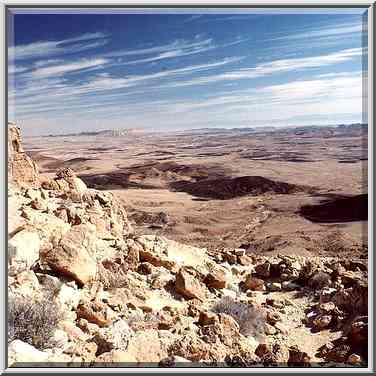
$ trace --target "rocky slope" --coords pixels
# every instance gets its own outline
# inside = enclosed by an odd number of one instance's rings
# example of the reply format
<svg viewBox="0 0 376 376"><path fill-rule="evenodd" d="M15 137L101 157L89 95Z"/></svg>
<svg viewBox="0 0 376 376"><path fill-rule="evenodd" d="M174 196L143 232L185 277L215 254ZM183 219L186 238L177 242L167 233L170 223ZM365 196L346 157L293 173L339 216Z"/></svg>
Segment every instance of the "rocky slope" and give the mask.
<svg viewBox="0 0 376 376"><path fill-rule="evenodd" d="M181 244L155 235L135 236L125 211L114 196L107 192L90 189L69 169L58 170L54 180L40 175L35 163L23 152L19 129L12 126L9 130L9 180L8 195L9 217L8 267L9 323L9 366L40 365L47 363L51 366L104 366L217 367L308 366L363 366L367 365L368 301L367 266L366 260L317 257L257 256L243 249L229 249L216 252Z"/></svg>

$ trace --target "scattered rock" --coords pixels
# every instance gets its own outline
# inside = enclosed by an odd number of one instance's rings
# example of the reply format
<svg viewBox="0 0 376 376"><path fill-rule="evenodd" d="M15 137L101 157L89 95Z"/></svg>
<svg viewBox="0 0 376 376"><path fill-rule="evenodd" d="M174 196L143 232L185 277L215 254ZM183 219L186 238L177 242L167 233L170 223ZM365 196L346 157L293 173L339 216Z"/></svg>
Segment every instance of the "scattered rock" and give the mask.
<svg viewBox="0 0 376 376"><path fill-rule="evenodd" d="M209 273L204 280L204 282L207 286L208 287L218 289L222 289L226 287L226 281L227 283L226 276L226 272L222 269L216 268Z"/></svg>
<svg viewBox="0 0 376 376"><path fill-rule="evenodd" d="M248 275L245 280L244 283L245 288L248 289L256 291L265 291L266 289L265 285L263 280L252 276L253 275Z"/></svg>
<svg viewBox="0 0 376 376"><path fill-rule="evenodd" d="M321 330L326 328L331 324L332 320L332 316L330 315L318 315L313 321L313 325L314 325L316 329Z"/></svg>
<svg viewBox="0 0 376 376"><path fill-rule="evenodd" d="M202 284L192 272L190 269L185 268L181 268L176 276L175 287L176 291L183 296L188 299L196 299L203 300L205 297L205 288Z"/></svg>
<svg viewBox="0 0 376 376"><path fill-rule="evenodd" d="M105 304L101 302L97 301L88 301L79 304L77 308L77 317L86 319L89 322L96 324L101 327L109 326L115 319L116 317L113 311Z"/></svg>

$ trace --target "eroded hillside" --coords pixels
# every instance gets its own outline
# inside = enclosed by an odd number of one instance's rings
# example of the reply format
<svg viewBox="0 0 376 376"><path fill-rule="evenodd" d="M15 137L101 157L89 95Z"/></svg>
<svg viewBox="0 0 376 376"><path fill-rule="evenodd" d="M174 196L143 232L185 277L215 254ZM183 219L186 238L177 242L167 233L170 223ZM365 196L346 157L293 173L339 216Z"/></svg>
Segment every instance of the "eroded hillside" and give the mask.
<svg viewBox="0 0 376 376"><path fill-rule="evenodd" d="M36 165L23 151L18 128L10 128L8 205L9 209L8 283L9 305L9 363L13 366L21 366L29 362L39 365L47 363L51 366L178 366L227 367L300 366L366 366L368 357L368 308L367 259L354 256L348 257L337 256L259 255L252 251L252 242L243 248L208 249L180 243L163 236L135 233L129 218L129 214L115 193L89 188L69 167L41 175ZM327 240L330 246L341 244L335 238ZM193 172L196 177L204 172L198 169ZM148 169L143 168L139 173L148 174ZM152 178L159 178L151 169Z"/></svg>

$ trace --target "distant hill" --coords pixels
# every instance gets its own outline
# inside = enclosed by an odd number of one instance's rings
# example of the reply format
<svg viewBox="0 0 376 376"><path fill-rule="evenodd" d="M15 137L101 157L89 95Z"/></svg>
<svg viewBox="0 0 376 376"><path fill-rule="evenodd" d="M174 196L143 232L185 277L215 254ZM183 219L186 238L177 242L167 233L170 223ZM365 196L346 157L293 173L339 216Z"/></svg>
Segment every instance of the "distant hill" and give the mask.
<svg viewBox="0 0 376 376"><path fill-rule="evenodd" d="M92 131L73 133L62 134L54 135L51 134L43 137L67 137L76 136L74 137L81 136L98 136L117 137L126 136L132 134L143 132L141 129L135 129L131 128L133 129L112 129L108 130Z"/></svg>

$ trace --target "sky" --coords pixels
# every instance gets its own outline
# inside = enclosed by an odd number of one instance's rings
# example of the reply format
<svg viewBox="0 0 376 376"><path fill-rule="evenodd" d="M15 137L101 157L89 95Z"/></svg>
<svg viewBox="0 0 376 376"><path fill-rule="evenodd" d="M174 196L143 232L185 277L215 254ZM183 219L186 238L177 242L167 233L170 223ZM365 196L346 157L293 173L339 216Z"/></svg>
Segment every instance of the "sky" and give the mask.
<svg viewBox="0 0 376 376"><path fill-rule="evenodd" d="M364 10L357 9L352 12L332 12L328 14L308 12L297 14L255 11L251 13L200 13L199 9L190 13L166 14L149 13L113 14L14 14L9 22L8 43L8 120L17 122L27 135L39 135L119 128L139 128L159 131L218 127L223 128L244 127L322 125L362 122L363 73L366 53Z"/></svg>

